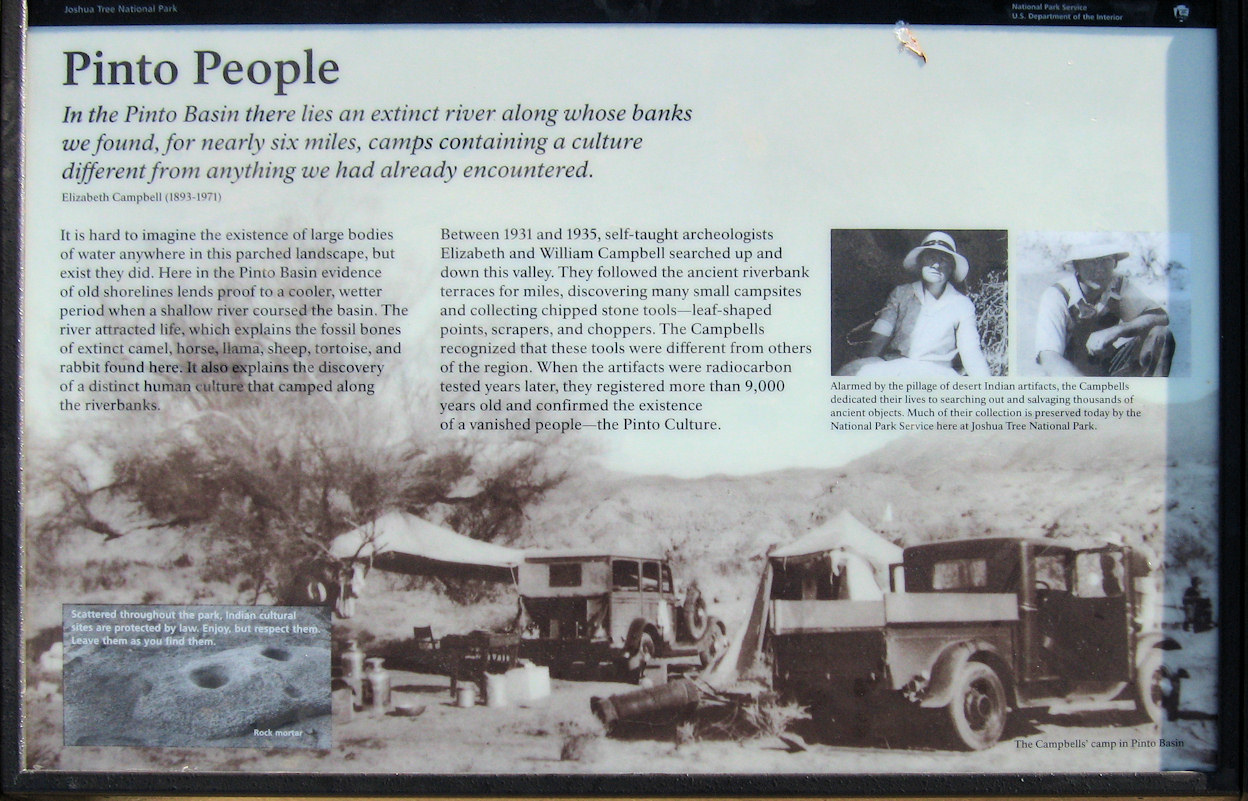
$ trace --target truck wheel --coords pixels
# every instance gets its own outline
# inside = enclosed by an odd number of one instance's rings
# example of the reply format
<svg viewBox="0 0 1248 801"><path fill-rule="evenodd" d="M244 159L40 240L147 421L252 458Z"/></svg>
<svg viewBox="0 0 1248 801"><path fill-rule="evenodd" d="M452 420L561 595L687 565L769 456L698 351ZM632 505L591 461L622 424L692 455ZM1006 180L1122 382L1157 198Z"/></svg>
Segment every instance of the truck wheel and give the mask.
<svg viewBox="0 0 1248 801"><path fill-rule="evenodd" d="M724 651L728 644L725 625L717 618L710 618L703 639L699 652L699 660L701 667L705 669L711 665L720 654Z"/></svg>
<svg viewBox="0 0 1248 801"><path fill-rule="evenodd" d="M698 588L692 586L687 592L685 602L682 608L682 615L686 633L689 639L696 642L702 639L707 634L709 619L706 604Z"/></svg>
<svg viewBox="0 0 1248 801"><path fill-rule="evenodd" d="M632 683L639 684L644 676L647 665L653 661L656 653L654 641L649 632L643 632L639 637L636 653L628 662L629 679Z"/></svg>
<svg viewBox="0 0 1248 801"><path fill-rule="evenodd" d="M1176 680L1171 678L1162 663L1162 651L1152 648L1137 670L1134 691L1136 711L1141 719L1145 719L1159 725L1167 718L1173 718L1177 709L1178 688Z"/></svg>
<svg viewBox="0 0 1248 801"><path fill-rule="evenodd" d="M968 662L960 670L955 680L953 693L946 711L947 720L954 737L960 745L970 750L986 750L998 742L1004 730L1007 712L1006 697L1000 678L992 668L980 662Z"/></svg>

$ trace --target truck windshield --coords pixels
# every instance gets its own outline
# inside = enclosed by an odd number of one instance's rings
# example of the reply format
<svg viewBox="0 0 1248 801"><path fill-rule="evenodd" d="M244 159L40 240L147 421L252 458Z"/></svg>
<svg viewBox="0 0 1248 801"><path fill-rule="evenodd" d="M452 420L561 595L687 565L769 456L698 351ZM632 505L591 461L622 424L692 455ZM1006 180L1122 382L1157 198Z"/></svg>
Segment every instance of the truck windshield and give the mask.
<svg viewBox="0 0 1248 801"><path fill-rule="evenodd" d="M658 591L660 584L660 567L658 563L654 562L645 562L642 566L642 589L645 591Z"/></svg>
<svg viewBox="0 0 1248 801"><path fill-rule="evenodd" d="M1035 580L1037 588L1065 592L1069 589L1067 574L1067 558L1065 554L1048 554L1035 557L1034 562Z"/></svg>
<svg viewBox="0 0 1248 801"><path fill-rule="evenodd" d="M1115 597L1123 594L1123 573L1122 554L1118 552L1104 551L1078 552L1075 562L1075 573L1077 577L1075 588L1076 595L1086 598L1107 597Z"/></svg>
<svg viewBox="0 0 1248 801"><path fill-rule="evenodd" d="M635 591L639 589L639 565L637 561L629 560L617 560L613 563L612 572L613 589L617 591Z"/></svg>

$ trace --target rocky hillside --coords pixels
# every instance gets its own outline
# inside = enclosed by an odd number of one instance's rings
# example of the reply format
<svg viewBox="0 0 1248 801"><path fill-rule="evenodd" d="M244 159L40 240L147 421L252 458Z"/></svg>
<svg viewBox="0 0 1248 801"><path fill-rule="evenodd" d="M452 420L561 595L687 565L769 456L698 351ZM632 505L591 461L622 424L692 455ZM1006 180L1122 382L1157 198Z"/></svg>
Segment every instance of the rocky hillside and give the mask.
<svg viewBox="0 0 1248 801"><path fill-rule="evenodd" d="M896 440L870 455L833 470L796 469L753 476L713 476L696 479L585 473L565 483L533 510L523 545L550 547L643 548L669 553L685 575L697 578L730 603L749 595L768 546L793 540L844 508L901 545L958 537L1016 535L1143 542L1161 550L1168 541L1171 567L1193 566L1207 572L1216 551L1215 469L1211 456L1215 416L1211 401L1168 408L1142 407L1143 416L1127 423L1105 423L1094 442L1081 432L985 432L916 436Z"/></svg>

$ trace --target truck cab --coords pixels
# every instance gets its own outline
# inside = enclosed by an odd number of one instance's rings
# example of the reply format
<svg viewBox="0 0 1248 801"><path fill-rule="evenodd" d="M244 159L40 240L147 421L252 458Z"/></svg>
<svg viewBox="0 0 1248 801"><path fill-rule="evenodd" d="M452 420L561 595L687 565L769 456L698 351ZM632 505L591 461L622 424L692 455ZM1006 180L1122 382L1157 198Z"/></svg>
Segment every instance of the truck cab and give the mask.
<svg viewBox="0 0 1248 801"><path fill-rule="evenodd" d="M704 662L710 660L726 642L724 625L707 614L706 605L696 587L678 593L669 561L655 554L586 552L550 552L528 557L519 569L519 591L527 622L521 651L533 661L551 666L558 672L580 662L590 666L613 662L635 679L655 660L683 656L699 656Z"/></svg>
<svg viewBox="0 0 1248 801"><path fill-rule="evenodd" d="M943 709L952 741L965 748L988 748L1000 739L1009 709L1046 706L1075 699L1092 703L1132 697L1139 712L1157 722L1177 703L1180 672L1162 663L1162 652L1180 647L1160 633L1155 617L1161 601L1146 558L1129 548L1105 543L1082 549L1035 538L988 538L932 543L906 548L901 563L890 570L890 591L877 601L799 599L785 597L789 566L775 565L769 631L777 685L809 703L843 707L899 700L912 707Z"/></svg>

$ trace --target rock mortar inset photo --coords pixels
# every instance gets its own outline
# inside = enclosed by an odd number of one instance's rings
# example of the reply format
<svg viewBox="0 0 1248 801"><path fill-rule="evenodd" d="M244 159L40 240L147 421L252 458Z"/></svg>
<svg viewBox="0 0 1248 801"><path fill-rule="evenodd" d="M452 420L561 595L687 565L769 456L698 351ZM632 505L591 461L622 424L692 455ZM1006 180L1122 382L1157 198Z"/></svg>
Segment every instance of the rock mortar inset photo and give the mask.
<svg viewBox="0 0 1248 801"><path fill-rule="evenodd" d="M189 731L193 736L211 739L249 734L255 729L264 729L331 712L327 670L328 654L324 649L257 645L229 650L198 658L184 665L169 664L161 672L149 677L150 688L138 698L134 711L134 719L159 727L171 726Z"/></svg>
<svg viewBox="0 0 1248 801"><path fill-rule="evenodd" d="M127 648L107 648L85 655L66 668L65 742L70 745L255 745L259 747L308 746L318 738L276 737L273 730L330 714L329 648L257 644L206 653L201 649L153 652ZM255 733L257 742L213 742L233 738L249 738Z"/></svg>

